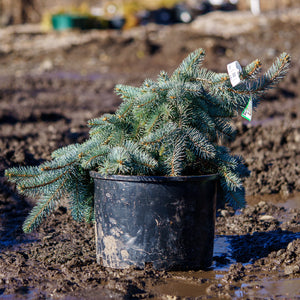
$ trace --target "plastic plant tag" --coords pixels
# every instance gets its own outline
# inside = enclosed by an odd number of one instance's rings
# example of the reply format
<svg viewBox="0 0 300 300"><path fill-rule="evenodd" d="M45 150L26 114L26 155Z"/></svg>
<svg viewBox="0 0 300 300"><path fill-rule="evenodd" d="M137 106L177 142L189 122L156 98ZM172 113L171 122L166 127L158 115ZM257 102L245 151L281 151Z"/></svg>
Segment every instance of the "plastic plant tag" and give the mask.
<svg viewBox="0 0 300 300"><path fill-rule="evenodd" d="M240 65L238 61L235 61L227 65L227 69L230 79L230 81L233 87L237 85L241 82L240 78L240 74L242 71L241 65Z"/></svg>
<svg viewBox="0 0 300 300"><path fill-rule="evenodd" d="M243 117L249 121L251 121L252 117L252 98L250 94L250 98L247 105L243 111L241 115Z"/></svg>

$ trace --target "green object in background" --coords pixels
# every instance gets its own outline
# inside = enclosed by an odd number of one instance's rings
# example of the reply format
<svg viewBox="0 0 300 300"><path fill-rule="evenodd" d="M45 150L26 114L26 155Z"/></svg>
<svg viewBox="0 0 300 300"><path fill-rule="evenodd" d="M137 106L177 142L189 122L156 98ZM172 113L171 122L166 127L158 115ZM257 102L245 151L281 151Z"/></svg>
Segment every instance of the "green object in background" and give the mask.
<svg viewBox="0 0 300 300"><path fill-rule="evenodd" d="M57 14L53 15L51 20L52 22L52 26L54 30L61 31L71 29L79 29L83 30L94 29L105 29L109 28L114 29L121 29L125 23L125 19L116 17L108 20L98 18L93 16L76 14L71 14L66 13L62 14Z"/></svg>
<svg viewBox="0 0 300 300"><path fill-rule="evenodd" d="M58 14L52 16L52 25L54 29L59 31L76 28L84 30L85 29L96 28L94 20L87 16L76 15L68 14Z"/></svg>

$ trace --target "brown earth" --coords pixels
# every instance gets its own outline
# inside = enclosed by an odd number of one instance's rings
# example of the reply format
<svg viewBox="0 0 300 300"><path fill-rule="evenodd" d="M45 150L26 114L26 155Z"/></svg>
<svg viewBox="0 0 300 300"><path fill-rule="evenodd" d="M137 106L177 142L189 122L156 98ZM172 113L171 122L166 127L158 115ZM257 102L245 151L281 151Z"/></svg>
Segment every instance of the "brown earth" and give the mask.
<svg viewBox="0 0 300 300"><path fill-rule="evenodd" d="M1 37L0 54L0 177L0 299L45 299L51 298L76 299L134 299L149 298L164 299L249 298L262 297L266 299L281 298L300 299L300 178L300 124L299 120L300 96L299 76L300 72L300 45L298 41L300 30L300 11L292 10L255 17L245 13L213 13L202 17L190 24L165 27L150 25L123 32L115 31L104 31L45 33L35 26L12 27L0 30ZM12 186L7 183L3 177L5 168L17 165L37 164L50 157L50 153L57 148L75 142L82 142L87 136L86 120L108 112L113 112L121 101L113 94L113 88L118 82L138 85L147 77L154 78L162 68L170 73L188 53L200 47L206 49L207 57L204 66L225 73L227 64L237 59L244 65L259 57L267 67L271 64L275 56L286 50L292 55L292 67L287 77L276 90L272 90L262 101L250 124L240 117L236 119L237 138L228 145L236 153L243 155L252 173L245 183L249 205L238 214L234 214L229 207L218 212L216 231L216 252L212 270L195 272L159 272L151 269L118 271L104 269L95 262L94 230L92 225L74 223L63 202L57 210L42 226L36 234L24 235L21 230L21 225L33 202L18 195ZM273 282L277 282L277 288L270 288ZM218 246L224 240L225 246ZM279 201L284 205L273 204Z"/></svg>

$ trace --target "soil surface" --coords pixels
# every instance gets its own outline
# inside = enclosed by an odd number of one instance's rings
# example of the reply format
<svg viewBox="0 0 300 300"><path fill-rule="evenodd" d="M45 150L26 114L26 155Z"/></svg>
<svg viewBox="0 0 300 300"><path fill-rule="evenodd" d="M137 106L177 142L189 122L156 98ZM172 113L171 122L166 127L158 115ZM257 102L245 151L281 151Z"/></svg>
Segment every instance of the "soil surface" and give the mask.
<svg viewBox="0 0 300 300"><path fill-rule="evenodd" d="M300 11L296 9L255 17L245 12L220 13L216 12L200 17L192 23L165 27L152 24L127 31L42 32L39 27L30 25L1 29L0 60L0 291L0 299L214 299L218 298L265 299L300 299L300 87L299 83L300 67ZM207 54L204 66L220 72L226 72L226 65L237 59L243 66L259 57L267 69L275 56L285 51L292 55L292 67L286 79L263 99L251 122L238 117L235 121L237 132L236 140L227 143L234 153L243 155L252 173L245 182L248 206L235 214L230 208L219 209L216 225L216 234L213 266L210 270L194 272L172 272L156 271L150 268L119 271L102 268L96 261L93 225L73 222L64 200L54 214L46 220L37 232L28 235L22 234L21 225L35 201L19 196L12 185L8 184L3 176L6 168L19 165L38 164L49 158L52 151L62 146L86 140L88 131L86 121L107 112L114 112L121 100L113 93L114 86L119 83L138 85L146 78L155 78L161 69L171 72L187 54L200 47L205 49Z"/></svg>

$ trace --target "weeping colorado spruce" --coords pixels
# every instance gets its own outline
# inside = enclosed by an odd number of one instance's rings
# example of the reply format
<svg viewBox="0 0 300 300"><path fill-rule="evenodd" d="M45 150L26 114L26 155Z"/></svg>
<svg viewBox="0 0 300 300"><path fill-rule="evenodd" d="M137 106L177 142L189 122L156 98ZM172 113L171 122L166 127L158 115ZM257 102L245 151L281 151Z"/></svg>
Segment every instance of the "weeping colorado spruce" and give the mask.
<svg viewBox="0 0 300 300"><path fill-rule="evenodd" d="M23 231L29 232L37 228L43 219L53 212L62 197L68 197L73 218L77 221L90 221L94 219L94 196L93 179L90 175L90 171L96 171L102 175L174 176L193 176L218 173L226 201L236 208L244 205L245 195L242 179L250 174L241 156L231 155L229 149L221 145L222 137L234 137L235 130L231 120L246 108L250 96L255 109L264 92L275 86L286 75L290 62L290 56L284 52L264 74L260 75L261 63L257 60L244 67L240 75L241 82L236 86L232 86L227 73L216 73L200 67L206 53L200 48L189 55L171 75L161 71L156 81L147 79L140 87L117 85L115 91L122 98L123 102L114 114L107 114L89 121L90 138L81 144L75 144L58 149L52 153L52 159L38 166L19 167L6 170L6 175L11 182L15 182L20 193L36 199L37 203L24 222Z"/></svg>

